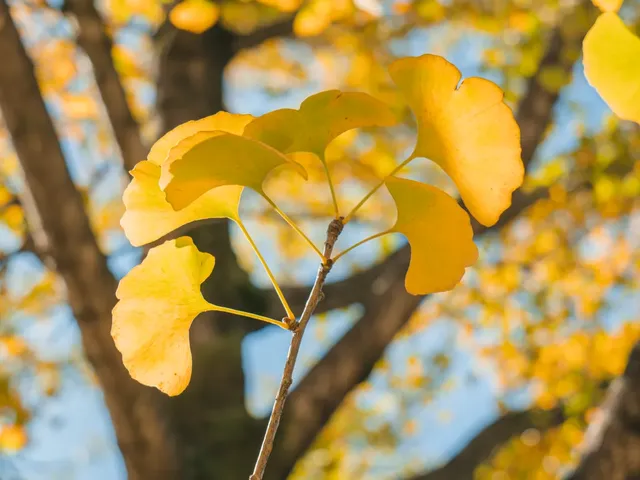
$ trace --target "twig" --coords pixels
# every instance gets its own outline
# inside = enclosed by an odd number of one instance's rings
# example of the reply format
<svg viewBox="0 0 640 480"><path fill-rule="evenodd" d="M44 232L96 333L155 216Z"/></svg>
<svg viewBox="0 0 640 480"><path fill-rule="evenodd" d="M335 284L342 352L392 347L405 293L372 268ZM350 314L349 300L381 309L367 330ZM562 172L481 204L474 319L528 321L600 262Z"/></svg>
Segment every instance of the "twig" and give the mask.
<svg viewBox="0 0 640 480"><path fill-rule="evenodd" d="M331 256L335 243L343 228L342 218L332 220L329 225L323 253L324 261L320 266L314 283L299 321L292 328L294 332L291 341L283 372L282 379L275 400L260 451L252 474L248 480L262 480L270 454L272 450L275 437L282 415L285 402L293 380L293 373L305 329L322 295L322 288L327 276L333 265Z"/></svg>

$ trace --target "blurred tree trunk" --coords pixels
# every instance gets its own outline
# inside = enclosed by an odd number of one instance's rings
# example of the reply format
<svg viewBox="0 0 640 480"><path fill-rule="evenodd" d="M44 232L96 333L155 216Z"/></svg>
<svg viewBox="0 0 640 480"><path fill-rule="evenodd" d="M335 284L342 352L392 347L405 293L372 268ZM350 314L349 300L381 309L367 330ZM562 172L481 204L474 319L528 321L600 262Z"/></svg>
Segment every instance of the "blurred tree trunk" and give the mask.
<svg viewBox="0 0 640 480"><path fill-rule="evenodd" d="M156 401L157 393L133 381L124 367L110 335L111 311L115 303L116 281L108 269L106 259L99 249L84 208L82 198L71 180L56 132L46 109L34 72L34 67L22 44L6 2L0 0L0 57L4 63L0 71L0 107L24 173L25 187L22 193L22 201L36 249L51 269L56 269L67 287L67 299L80 328L85 353L103 389L106 402L131 480L171 480L181 477L175 475L176 461L172 436L168 435L164 420Z"/></svg>
<svg viewBox="0 0 640 480"><path fill-rule="evenodd" d="M191 332L194 363L192 380L186 392L170 401L172 420L184 460L183 479L237 479L248 478L255 460L266 423L250 416L246 409L244 386L245 382L241 359L241 343L247 331L262 326L254 321L222 314L204 314L194 322ZM167 26L160 41L157 109L162 119L163 133L187 121L204 117L223 110L223 81L225 67L233 57L233 34L216 27L199 36ZM264 312L267 304L260 291L252 285L246 272L240 268L232 248L229 232L230 224L227 220L220 220L208 225L197 228L190 233L199 249L213 254L216 258L216 267L213 274L203 285L203 295L211 302L247 311Z"/></svg>

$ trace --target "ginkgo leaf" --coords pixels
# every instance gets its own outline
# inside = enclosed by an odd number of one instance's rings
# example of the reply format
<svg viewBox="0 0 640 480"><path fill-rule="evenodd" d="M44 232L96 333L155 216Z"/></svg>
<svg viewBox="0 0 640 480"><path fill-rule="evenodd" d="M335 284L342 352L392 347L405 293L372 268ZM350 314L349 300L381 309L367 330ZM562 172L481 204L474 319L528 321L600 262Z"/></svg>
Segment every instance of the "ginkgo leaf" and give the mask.
<svg viewBox="0 0 640 480"><path fill-rule="evenodd" d="M302 116L298 110L285 108L272 111L254 119L247 124L243 132L243 136L260 141L282 152L287 152L290 146L293 144L295 136L293 129L299 128L303 121Z"/></svg>
<svg viewBox="0 0 640 480"><path fill-rule="evenodd" d="M252 139L222 132L201 132L191 137L187 137L170 150L170 154L162 167L160 186L166 194L167 201L177 210L183 209L211 189L227 185L237 185L251 188L259 193L264 194L262 185L267 176L278 167L290 167L306 180L307 174L302 166L266 144ZM188 144L188 149L183 148L183 144Z"/></svg>
<svg viewBox="0 0 640 480"><path fill-rule="evenodd" d="M636 36L629 30L615 13L603 13L596 21L585 37L583 45L583 59L585 75L588 81L596 90L616 115L624 119L640 123L640 38Z"/></svg>
<svg viewBox="0 0 640 480"><path fill-rule="evenodd" d="M406 237L411 247L411 258L405 281L405 286L408 292L415 295L421 295L450 290L462 279L466 268L474 264L478 257L478 251L473 241L473 232L468 214L461 208L455 200L443 191L435 187L415 181L393 177L388 177L385 182L387 187L395 202L397 209L397 220L391 231L401 233Z"/></svg>
<svg viewBox="0 0 640 480"><path fill-rule="evenodd" d="M133 246L141 246L154 241L184 225L200 220L215 218L228 218L239 223L238 207L243 188L238 186L227 186L211 190L200 197L183 210L175 211L167 201L159 186L161 167L149 161L143 161L138 163L131 172L133 179L124 192L123 199L126 210L120 222L126 236Z"/></svg>
<svg viewBox="0 0 640 480"><path fill-rule="evenodd" d="M201 284L212 272L215 261L214 257L197 249L190 237L181 237L151 249L141 264L133 268L120 282L116 294L119 301L113 310L112 336L116 346L122 354L124 364L132 378L145 385L156 387L171 396L181 393L191 380L192 361L189 340L189 329L194 318L200 313L215 308L204 299L200 291Z"/></svg>
<svg viewBox="0 0 640 480"><path fill-rule="evenodd" d="M428 158L438 164L454 181L466 206L477 220L487 227L496 223L501 213L510 205L512 192L523 183L524 169L521 157L520 132L511 110L503 101L504 94L498 86L487 80L475 77L468 78L458 87L462 75L455 66L443 58L434 55L398 59L391 65L389 71L394 81L405 97L417 120L417 142L413 156Z"/></svg>
<svg viewBox="0 0 640 480"><path fill-rule="evenodd" d="M176 127L168 132L155 142L147 156L147 160L160 166L164 164L169 155L170 150L183 140L200 132L221 131L241 135L245 127L255 117L247 114L233 114L225 112L218 112L216 114L197 120L187 122Z"/></svg>
<svg viewBox="0 0 640 480"><path fill-rule="evenodd" d="M341 92L337 90L330 90L313 95L302 102L299 110L287 109L273 111L255 119L245 127L244 136L259 140L285 153L302 152L312 152L324 160L324 152L329 143L341 134L353 129L378 126L390 126L397 123L397 118L388 105L367 94L359 92Z"/></svg>

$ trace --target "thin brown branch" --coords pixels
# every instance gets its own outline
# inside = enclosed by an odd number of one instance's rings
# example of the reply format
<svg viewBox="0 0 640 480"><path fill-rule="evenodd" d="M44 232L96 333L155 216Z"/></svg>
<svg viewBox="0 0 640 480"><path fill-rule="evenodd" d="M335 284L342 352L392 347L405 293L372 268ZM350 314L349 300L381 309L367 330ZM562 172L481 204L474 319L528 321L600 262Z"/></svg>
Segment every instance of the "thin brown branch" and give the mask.
<svg viewBox="0 0 640 480"><path fill-rule="evenodd" d="M393 260L393 255L384 261L361 272L356 273L345 279L335 282L325 284L323 290L325 294L325 298L318 306L315 312L317 314L344 307L360 302L368 296L373 281L378 278ZM309 286L292 286L283 288L284 293L294 311L300 311L304 306L309 290ZM281 312L281 308L278 302L277 296L270 292L266 294L269 301L271 316L276 315Z"/></svg>
<svg viewBox="0 0 640 480"><path fill-rule="evenodd" d="M286 399L293 380L293 374L304 332L309 321L322 295L322 288L325 282L326 278L332 267L331 255L335 244L344 226L341 219L335 219L329 224L323 253L324 261L320 266L314 283L300 320L292 326L293 334L285 364L282 379L277 393L264 438L255 467L249 480L262 480L273 445L278 427L282 416Z"/></svg>
<svg viewBox="0 0 640 480"><path fill-rule="evenodd" d="M84 208L82 198L72 181L52 121L47 112L34 72L34 67L23 45L5 0L0 0L0 57L4 65L0 69L0 107L24 174L26 195L21 198L29 226L36 229L31 231L37 251L44 251L65 283L69 303L81 331L84 348L103 390L130 479L143 480L150 478L168 480L176 479L174 446L170 437L166 435L164 421L157 408L151 390L142 386L130 378L110 335L111 311L115 303L116 280L109 271L106 260L97 244Z"/></svg>
<svg viewBox="0 0 640 480"><path fill-rule="evenodd" d="M112 59L112 53L113 43L97 10L93 0L65 0L63 11L70 13L76 18L79 28L77 41L79 45L86 53L90 60L93 67L95 78L120 150L125 168L131 171L137 162L146 158L147 149L143 144L140 134L139 127L128 105L126 93Z"/></svg>

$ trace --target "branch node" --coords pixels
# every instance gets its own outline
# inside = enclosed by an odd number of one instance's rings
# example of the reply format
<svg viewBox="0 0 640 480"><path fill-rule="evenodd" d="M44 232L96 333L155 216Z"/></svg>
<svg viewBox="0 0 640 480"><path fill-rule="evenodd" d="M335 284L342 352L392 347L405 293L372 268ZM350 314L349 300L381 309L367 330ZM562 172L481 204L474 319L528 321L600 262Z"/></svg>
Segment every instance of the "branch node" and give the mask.
<svg viewBox="0 0 640 480"><path fill-rule="evenodd" d="M298 327L298 323L296 319L286 316L282 318L282 322L286 325L289 330L294 333L296 332Z"/></svg>
<svg viewBox="0 0 640 480"><path fill-rule="evenodd" d="M324 275L328 274L331 269L332 269L334 262L334 260L330 258L327 258L323 263L321 267L321 271Z"/></svg>

